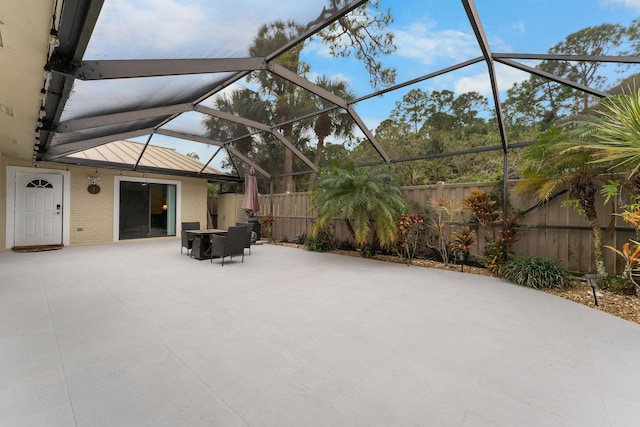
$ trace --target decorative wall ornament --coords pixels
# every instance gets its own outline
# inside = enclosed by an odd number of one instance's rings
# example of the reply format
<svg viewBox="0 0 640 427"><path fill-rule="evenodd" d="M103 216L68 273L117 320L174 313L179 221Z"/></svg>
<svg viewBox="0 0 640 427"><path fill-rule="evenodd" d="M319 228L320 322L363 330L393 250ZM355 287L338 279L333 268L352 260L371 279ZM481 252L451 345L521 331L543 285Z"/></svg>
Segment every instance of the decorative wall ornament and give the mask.
<svg viewBox="0 0 640 427"><path fill-rule="evenodd" d="M87 187L87 191L91 194L98 194L101 190L100 186L96 183L102 178L98 177L89 176L87 177L91 182L91 184Z"/></svg>

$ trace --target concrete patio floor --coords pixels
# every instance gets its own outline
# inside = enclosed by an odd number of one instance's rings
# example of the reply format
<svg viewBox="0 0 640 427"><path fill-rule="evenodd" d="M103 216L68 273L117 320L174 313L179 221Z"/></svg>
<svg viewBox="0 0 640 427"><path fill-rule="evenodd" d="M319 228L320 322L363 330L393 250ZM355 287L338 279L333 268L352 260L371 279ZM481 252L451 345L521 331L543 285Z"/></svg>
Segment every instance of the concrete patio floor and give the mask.
<svg viewBox="0 0 640 427"><path fill-rule="evenodd" d="M640 326L569 301L492 278L414 267L269 245L256 246L242 265L237 258L223 266L181 256L177 239L61 249L42 253L0 252L0 426L512 426L638 426L640 421Z"/></svg>

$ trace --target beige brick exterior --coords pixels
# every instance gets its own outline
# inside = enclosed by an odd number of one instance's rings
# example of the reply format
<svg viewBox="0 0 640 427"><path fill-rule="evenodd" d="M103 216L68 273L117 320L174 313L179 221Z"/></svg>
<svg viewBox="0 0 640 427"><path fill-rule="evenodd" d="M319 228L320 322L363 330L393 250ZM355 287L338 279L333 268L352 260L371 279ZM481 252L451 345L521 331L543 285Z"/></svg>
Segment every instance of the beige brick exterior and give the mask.
<svg viewBox="0 0 640 427"><path fill-rule="evenodd" d="M182 222L199 221L202 228L206 228L207 224L207 184L205 180L189 178L182 178Z"/></svg>
<svg viewBox="0 0 640 427"><path fill-rule="evenodd" d="M0 250L4 248L6 240L6 220L7 222L6 213L6 175L7 157L0 152Z"/></svg>
<svg viewBox="0 0 640 427"><path fill-rule="evenodd" d="M115 177L143 177L143 173L128 172L79 166L69 166L70 176L70 206L66 206L70 215L69 238L71 245L78 245L110 243L114 241L114 208L114 193ZM145 178L152 182L156 179L164 181L173 181L180 182L181 192L180 216L176 220L178 230L182 221L199 221L204 228L207 223L207 181L203 179L149 174L144 174ZM5 156L0 156L0 249L5 249L7 224L6 211L6 166L31 167L30 163L14 159L9 159ZM96 176L100 177L98 184L102 190L97 194L91 194L86 190L90 183L88 176ZM44 169L67 170L66 165L38 163L38 167Z"/></svg>

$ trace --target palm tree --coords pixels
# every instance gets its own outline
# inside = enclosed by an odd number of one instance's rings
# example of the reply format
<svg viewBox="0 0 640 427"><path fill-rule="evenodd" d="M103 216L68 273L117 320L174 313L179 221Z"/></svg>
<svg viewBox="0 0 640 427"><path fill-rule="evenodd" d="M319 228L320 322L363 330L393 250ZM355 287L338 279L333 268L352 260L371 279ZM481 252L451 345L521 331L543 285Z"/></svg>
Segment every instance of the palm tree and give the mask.
<svg viewBox="0 0 640 427"><path fill-rule="evenodd" d="M326 138L332 134L338 137L348 138L353 136L354 122L350 115L345 111L341 109L334 109L313 117L313 130L316 136L317 140L316 150L314 160L314 166L319 167ZM314 83L346 101L354 99L355 95L348 87L347 81L336 79L331 79L326 76L319 76ZM317 106L320 110L335 106L334 104L320 97L316 97ZM313 173L310 179L311 183L316 179Z"/></svg>
<svg viewBox="0 0 640 427"><path fill-rule="evenodd" d="M305 125L300 122L292 122L296 115L306 113L308 108L308 97L304 91L292 83L283 79L272 73L263 71L251 74L249 79L260 83L260 90L268 97L272 98L274 105L272 109L275 123L284 123L280 128L285 139L295 144L293 137L297 133L294 127ZM250 47L249 52L252 57L262 57L297 38L305 30L302 26L292 21L275 21L275 22L261 26ZM308 70L308 66L300 60L300 54L303 44L299 44L281 55L275 60L278 64L303 77ZM293 154L290 149L284 148L284 191L291 192L295 191L293 172Z"/></svg>
<svg viewBox="0 0 640 427"><path fill-rule="evenodd" d="M356 168L354 164L349 164L344 167L334 164L319 174L310 198L312 207L317 211L318 216L312 231L314 239L319 231L323 229L332 218L336 217L344 219L348 229L357 244L365 246L372 227L382 246L391 243L396 239L395 221L405 209L405 205L400 189L396 183L395 176L390 166L385 165L369 168Z"/></svg>
<svg viewBox="0 0 640 427"><path fill-rule="evenodd" d="M594 163L608 163L611 169L618 171L630 171L629 179L640 171L640 88L613 97L603 100L596 112L597 116L588 116L572 122L580 132L579 137L584 141L582 147L589 150L593 150Z"/></svg>
<svg viewBox="0 0 640 427"><path fill-rule="evenodd" d="M576 133L565 133L557 128L552 128L539 137L536 143L526 148L522 154L521 180L516 187L517 192L534 192L539 202L547 201L563 189L567 189L570 197L574 201L573 205L579 213L583 214L591 225L594 244L594 255L596 267L596 272L600 278L605 278L607 274L604 265L603 254L602 235L595 204L595 197L601 186L597 178L608 169L605 164L597 164L593 162L594 157L591 149L579 148L583 142L575 138Z"/></svg>
<svg viewBox="0 0 640 427"><path fill-rule="evenodd" d="M222 94L218 96L214 99L214 107L218 110L241 117L264 123L269 123L271 119L271 103L261 97L260 94L248 89L236 89L228 95ZM233 144L236 149L245 156L251 151L254 140L252 136L245 136L251 133L251 129L247 126L243 124L222 119L215 117L209 116L204 119L204 124L207 128L209 133L209 137L224 142L230 140L237 139Z"/></svg>

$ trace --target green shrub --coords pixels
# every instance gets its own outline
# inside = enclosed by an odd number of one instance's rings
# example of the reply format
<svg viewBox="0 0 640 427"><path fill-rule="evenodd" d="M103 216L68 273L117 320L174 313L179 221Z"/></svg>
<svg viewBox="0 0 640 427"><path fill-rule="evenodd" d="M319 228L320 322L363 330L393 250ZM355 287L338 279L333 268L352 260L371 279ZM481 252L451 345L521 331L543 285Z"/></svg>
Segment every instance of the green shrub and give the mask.
<svg viewBox="0 0 640 427"><path fill-rule="evenodd" d="M620 274L618 275L605 277L598 280L598 286L603 289L620 295L636 295L635 284L631 280L626 274Z"/></svg>
<svg viewBox="0 0 640 427"><path fill-rule="evenodd" d="M541 288L562 288L572 286L572 280L571 276L564 267L554 260L549 260L537 257L526 257L524 258L515 258L506 263L502 268L503 277L517 284L538 289Z"/></svg>
<svg viewBox="0 0 640 427"><path fill-rule="evenodd" d="M311 251L320 252L326 252L331 251L336 249L338 245L338 240L337 240L333 231L330 227L326 227L319 231L318 231L315 238L311 236L307 236L304 244L307 250Z"/></svg>

